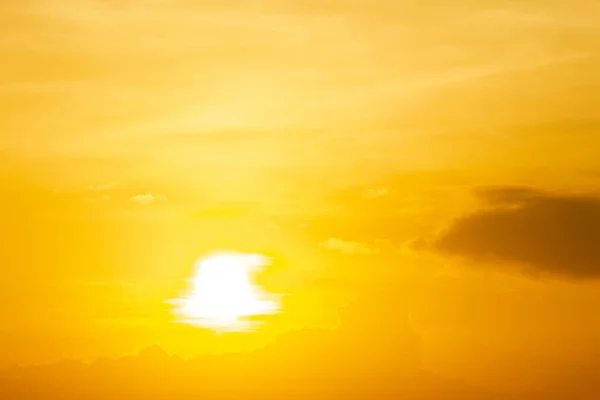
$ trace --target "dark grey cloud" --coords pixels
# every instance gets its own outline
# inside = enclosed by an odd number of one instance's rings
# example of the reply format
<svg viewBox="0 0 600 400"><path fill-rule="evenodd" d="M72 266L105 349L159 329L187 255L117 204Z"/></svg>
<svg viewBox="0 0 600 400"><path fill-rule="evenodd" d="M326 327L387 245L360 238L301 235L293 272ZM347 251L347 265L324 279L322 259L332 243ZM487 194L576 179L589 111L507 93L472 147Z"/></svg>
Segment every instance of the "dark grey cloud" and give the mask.
<svg viewBox="0 0 600 400"><path fill-rule="evenodd" d="M433 247L443 253L463 257L479 263L507 263L523 265L536 273L546 273L582 279L600 278L600 197L584 195L562 195L543 192L527 188L503 187L482 189L478 192L487 206L476 212L466 215L455 220L449 228L433 241Z"/></svg>

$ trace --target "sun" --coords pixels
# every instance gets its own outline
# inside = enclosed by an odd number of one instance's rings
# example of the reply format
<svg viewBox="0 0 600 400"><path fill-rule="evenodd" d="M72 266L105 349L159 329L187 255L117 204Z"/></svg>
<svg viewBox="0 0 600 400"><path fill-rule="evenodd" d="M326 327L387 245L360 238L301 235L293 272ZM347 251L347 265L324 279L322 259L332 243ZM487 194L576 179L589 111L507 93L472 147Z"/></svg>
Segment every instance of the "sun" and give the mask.
<svg viewBox="0 0 600 400"><path fill-rule="evenodd" d="M174 302L178 307L174 310L181 322L205 327L223 331L240 331L251 330L256 327L257 321L251 321L248 317L278 313L280 309L279 295L264 292L253 280L253 274L270 264L268 258L257 254L249 254L228 252L215 254L199 260L196 264L196 273L191 282L191 290L185 295Z"/></svg>

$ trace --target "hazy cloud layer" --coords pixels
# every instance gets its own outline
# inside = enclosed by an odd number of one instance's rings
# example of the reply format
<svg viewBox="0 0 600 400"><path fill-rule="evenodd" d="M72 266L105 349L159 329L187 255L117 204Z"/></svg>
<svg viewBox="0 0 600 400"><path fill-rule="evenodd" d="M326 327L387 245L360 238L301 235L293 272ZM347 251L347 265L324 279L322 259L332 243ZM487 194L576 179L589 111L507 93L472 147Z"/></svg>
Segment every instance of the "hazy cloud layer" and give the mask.
<svg viewBox="0 0 600 400"><path fill-rule="evenodd" d="M157 346L147 348L137 355L124 357L117 360L100 359L89 365L67 360L46 366L13 368L0 374L0 396L12 399L47 399L49 394L56 398L67 399L145 398L152 399L243 399L253 398L272 399L303 399L307 398L330 399L378 397L429 400L476 399L496 400L501 397L462 382L444 378L422 368L420 338L413 332L408 323L406 309L399 303L398 313L384 318L376 312L391 300L398 302L398 297L370 296L342 311L343 326L333 331L304 330L287 334L268 347L251 352L218 357L205 356L187 360L169 354Z"/></svg>
<svg viewBox="0 0 600 400"><path fill-rule="evenodd" d="M160 201L165 201L167 200L166 196L162 195L156 195L156 196L150 193L146 193L148 194L139 194L134 196L129 200L132 202L142 205L148 205L155 202Z"/></svg>
<svg viewBox="0 0 600 400"><path fill-rule="evenodd" d="M434 247L441 252L466 258L476 262L524 264L535 272L547 273L583 279L600 277L600 198L582 195L560 195L535 191L531 189L506 187L502 188L487 189L480 192L483 199L488 203L488 207L457 219L448 230L435 240Z"/></svg>
<svg viewBox="0 0 600 400"><path fill-rule="evenodd" d="M343 254L348 255L371 255L378 254L380 250L375 247L373 247L366 243L357 242L344 240L339 238L331 237L324 242L319 244L322 247L330 250L337 251Z"/></svg>

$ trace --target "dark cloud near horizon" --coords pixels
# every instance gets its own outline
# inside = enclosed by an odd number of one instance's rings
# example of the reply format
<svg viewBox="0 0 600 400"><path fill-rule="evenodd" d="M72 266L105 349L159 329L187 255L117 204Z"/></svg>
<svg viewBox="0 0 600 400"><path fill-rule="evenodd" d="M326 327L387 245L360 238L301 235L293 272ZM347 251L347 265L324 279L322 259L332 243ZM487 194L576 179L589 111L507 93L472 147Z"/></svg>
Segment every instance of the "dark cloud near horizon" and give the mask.
<svg viewBox="0 0 600 400"><path fill-rule="evenodd" d="M481 210L461 217L454 221L449 228L433 241L433 248L443 253L469 259L475 262L515 264L525 265L533 274L545 273L578 279L589 279L600 278L600 197L588 195L563 195L544 192L529 188L511 187L499 187L480 190L476 193L486 202L486 206Z"/></svg>

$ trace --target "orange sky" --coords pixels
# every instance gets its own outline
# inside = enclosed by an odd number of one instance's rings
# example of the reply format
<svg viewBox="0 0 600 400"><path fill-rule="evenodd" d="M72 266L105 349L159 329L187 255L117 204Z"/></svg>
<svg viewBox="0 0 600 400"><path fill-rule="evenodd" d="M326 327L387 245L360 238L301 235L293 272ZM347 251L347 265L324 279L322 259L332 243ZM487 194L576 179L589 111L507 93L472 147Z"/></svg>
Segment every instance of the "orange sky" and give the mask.
<svg viewBox="0 0 600 400"><path fill-rule="evenodd" d="M516 368L531 374L510 384L523 388L544 381L597 359L600 346L600 252L600 143L598 114L600 74L600 8L596 0L531 0L522 2L479 0L399 2L390 0L272 1L11 0L0 3L0 213L4 228L0 290L0 365L123 356L155 342L171 352L187 355L255 348L290 330L339 327L339 310L373 289L390 289L409 306L401 311L423 342L423 361L429 370L495 388ZM268 290L286 294L284 311L260 331L228 339L174 322L168 301L185 288L196 258L219 248L272 255L274 263L259 279ZM383 312L389 317L398 311L393 300Z"/></svg>

